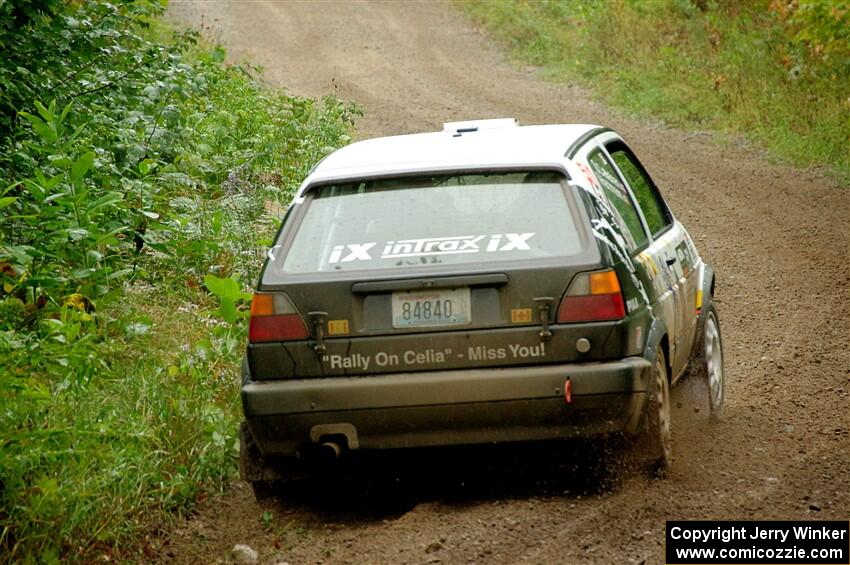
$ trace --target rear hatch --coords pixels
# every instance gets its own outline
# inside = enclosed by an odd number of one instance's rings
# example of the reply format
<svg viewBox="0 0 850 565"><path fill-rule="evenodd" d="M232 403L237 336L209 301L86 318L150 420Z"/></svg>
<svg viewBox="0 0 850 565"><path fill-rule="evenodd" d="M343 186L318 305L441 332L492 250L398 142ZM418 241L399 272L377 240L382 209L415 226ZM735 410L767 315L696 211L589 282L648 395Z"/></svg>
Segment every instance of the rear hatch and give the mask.
<svg viewBox="0 0 850 565"><path fill-rule="evenodd" d="M601 268L600 252L589 232L587 215L561 171L521 171L442 175L366 180L315 187L289 216L263 272L257 295L274 295L277 307L296 323L303 322L303 331L264 334L253 326L248 355L253 377L259 380L568 362L580 357L574 342L584 336L593 344L585 359L616 356L616 343L609 338L615 324L602 322L569 326L549 336L540 334L556 320L556 310L571 280L578 273Z"/></svg>

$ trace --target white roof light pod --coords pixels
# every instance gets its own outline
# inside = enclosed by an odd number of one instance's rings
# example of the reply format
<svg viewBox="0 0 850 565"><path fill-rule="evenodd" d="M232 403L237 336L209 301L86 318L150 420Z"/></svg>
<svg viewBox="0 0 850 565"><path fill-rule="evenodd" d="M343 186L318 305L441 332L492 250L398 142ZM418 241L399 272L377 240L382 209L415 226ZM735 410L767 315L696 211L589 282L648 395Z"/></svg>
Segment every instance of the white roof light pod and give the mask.
<svg viewBox="0 0 850 565"><path fill-rule="evenodd" d="M443 132L462 133L490 129L498 129L514 127L518 127L519 124L515 118L499 118L495 119L489 119L449 122L443 123Z"/></svg>

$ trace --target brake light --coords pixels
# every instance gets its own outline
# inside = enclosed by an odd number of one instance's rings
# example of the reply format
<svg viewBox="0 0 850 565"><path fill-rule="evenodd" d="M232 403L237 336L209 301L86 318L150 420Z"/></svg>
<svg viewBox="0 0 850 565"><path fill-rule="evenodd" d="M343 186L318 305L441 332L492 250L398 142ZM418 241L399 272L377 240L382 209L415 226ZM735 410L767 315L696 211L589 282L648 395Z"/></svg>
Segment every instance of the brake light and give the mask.
<svg viewBox="0 0 850 565"><path fill-rule="evenodd" d="M575 277L559 307L557 319L559 323L618 320L625 317L626 311L619 280L615 271L610 270L596 272L582 273Z"/></svg>
<svg viewBox="0 0 850 565"><path fill-rule="evenodd" d="M255 293L251 305L251 314L249 324L249 343L299 340L306 339L309 335L307 328L294 306L287 296L281 293L268 294L264 293Z"/></svg>

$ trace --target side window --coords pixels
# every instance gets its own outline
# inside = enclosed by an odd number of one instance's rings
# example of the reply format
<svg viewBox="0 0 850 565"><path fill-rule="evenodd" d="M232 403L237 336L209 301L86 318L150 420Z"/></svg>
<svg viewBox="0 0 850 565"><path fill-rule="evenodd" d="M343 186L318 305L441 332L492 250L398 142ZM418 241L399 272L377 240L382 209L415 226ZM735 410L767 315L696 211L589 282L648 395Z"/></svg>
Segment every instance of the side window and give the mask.
<svg viewBox="0 0 850 565"><path fill-rule="evenodd" d="M620 222L620 225L631 251L647 243L648 237L642 226L637 210L629 196L627 188L621 182L614 168L605 157L600 150L594 150L588 157L588 163L599 181L603 190Z"/></svg>
<svg viewBox="0 0 850 565"><path fill-rule="evenodd" d="M643 213L651 233L655 235L662 231L672 223L672 218L651 181L632 153L621 143L614 143L607 147L612 158L622 173L632 190Z"/></svg>

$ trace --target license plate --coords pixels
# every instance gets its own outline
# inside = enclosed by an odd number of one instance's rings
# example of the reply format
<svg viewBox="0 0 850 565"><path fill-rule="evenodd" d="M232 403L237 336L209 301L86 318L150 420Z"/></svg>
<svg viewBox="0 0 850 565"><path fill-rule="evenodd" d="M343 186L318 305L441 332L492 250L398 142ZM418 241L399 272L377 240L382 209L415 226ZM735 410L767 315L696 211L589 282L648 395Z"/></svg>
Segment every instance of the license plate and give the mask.
<svg viewBox="0 0 850 565"><path fill-rule="evenodd" d="M461 325L470 323L470 288L464 288L393 292L392 300L393 327L398 328L432 326Z"/></svg>

